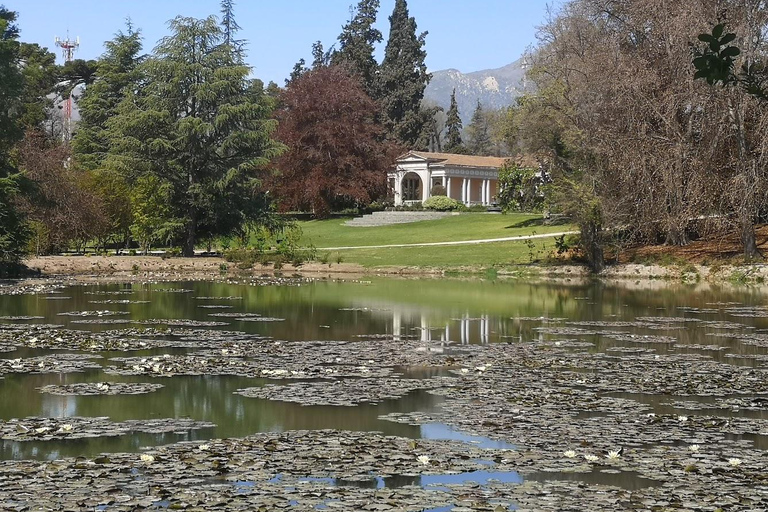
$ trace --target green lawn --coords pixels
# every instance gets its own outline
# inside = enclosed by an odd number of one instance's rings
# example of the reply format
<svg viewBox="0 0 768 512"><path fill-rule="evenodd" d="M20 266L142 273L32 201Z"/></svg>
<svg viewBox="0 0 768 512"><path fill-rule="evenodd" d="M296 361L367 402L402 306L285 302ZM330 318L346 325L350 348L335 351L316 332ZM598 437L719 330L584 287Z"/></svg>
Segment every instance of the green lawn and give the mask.
<svg viewBox="0 0 768 512"><path fill-rule="evenodd" d="M572 230L570 225L544 225L541 215L521 214L502 215L498 214L468 213L437 220L378 227L351 227L345 225L346 219L300 222L303 233L302 245L314 245L318 250L318 258L323 258L332 263L341 258L343 262L360 264L370 268L386 266L406 266L452 268L463 267L496 267L525 264L546 258L555 248L553 238L465 245L391 248L365 248L340 250L322 249L329 247L360 247L382 245L477 240L562 232Z"/></svg>
<svg viewBox="0 0 768 512"><path fill-rule="evenodd" d="M328 254L330 263L335 263L339 255L344 263L356 263L369 268L391 266L436 267L440 268L479 267L500 267L527 264L533 261L542 260L555 251L554 238L533 239L534 248L529 247L524 241L501 242L470 245L417 247L374 249L354 249L338 251L318 251L318 257Z"/></svg>
<svg viewBox="0 0 768 512"><path fill-rule="evenodd" d="M303 233L301 244L306 245L312 244L319 249L326 247L339 247L421 243L488 239L567 231L573 228L567 225L543 225L541 215L519 214L501 214L468 213L437 220L378 227L351 227L345 225L346 219L300 222Z"/></svg>

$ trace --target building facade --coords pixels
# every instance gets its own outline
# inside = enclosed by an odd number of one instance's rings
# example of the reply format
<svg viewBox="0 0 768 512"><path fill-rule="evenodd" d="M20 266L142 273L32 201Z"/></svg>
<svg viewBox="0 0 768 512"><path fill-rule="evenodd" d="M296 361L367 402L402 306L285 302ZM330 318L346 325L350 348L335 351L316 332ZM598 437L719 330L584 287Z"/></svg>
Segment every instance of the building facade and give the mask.
<svg viewBox="0 0 768 512"><path fill-rule="evenodd" d="M412 151L397 159L395 167L388 173L389 185L393 193L396 206L421 202L431 197L431 191L437 184L444 188L447 196L457 200L468 206L475 205L490 206L496 204L496 197L498 193L498 180L499 170L507 159L496 157L484 157L444 153L435 153Z"/></svg>

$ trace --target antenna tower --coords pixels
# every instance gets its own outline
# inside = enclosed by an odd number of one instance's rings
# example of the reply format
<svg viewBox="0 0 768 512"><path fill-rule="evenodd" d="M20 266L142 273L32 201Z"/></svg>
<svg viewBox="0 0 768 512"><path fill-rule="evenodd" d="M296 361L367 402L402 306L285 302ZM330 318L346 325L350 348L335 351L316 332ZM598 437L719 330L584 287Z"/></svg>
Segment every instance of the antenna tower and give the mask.
<svg viewBox="0 0 768 512"><path fill-rule="evenodd" d="M74 54L78 49L80 45L80 39L78 36L75 40L71 40L68 33L65 41L55 36L55 45L61 48L65 63L72 62L74 59ZM71 140L72 132L72 109L73 101L72 90L65 102L65 124L63 132L63 136L65 141Z"/></svg>

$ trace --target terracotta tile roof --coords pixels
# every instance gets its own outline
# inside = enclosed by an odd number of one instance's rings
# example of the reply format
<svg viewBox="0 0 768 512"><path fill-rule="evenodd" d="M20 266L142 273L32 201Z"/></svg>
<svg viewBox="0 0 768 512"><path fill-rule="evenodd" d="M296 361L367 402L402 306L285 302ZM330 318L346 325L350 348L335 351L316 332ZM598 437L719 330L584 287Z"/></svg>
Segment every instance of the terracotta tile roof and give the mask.
<svg viewBox="0 0 768 512"><path fill-rule="evenodd" d="M410 152L398 158L398 162L410 156L414 156L426 159L437 164L447 166L467 167L490 168L500 168L510 158L478 156L444 153L430 152L410 151ZM513 157L512 159L522 166L539 168L539 164L535 159L528 157Z"/></svg>

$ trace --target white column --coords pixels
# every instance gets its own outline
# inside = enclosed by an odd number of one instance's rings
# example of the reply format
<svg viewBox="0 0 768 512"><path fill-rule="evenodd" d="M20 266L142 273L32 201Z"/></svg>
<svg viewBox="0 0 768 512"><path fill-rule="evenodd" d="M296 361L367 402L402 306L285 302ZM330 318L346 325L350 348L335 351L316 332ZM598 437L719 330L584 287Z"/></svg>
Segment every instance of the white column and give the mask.
<svg viewBox="0 0 768 512"><path fill-rule="evenodd" d="M463 178L462 198L462 202L466 205L468 205L469 201L469 179L467 178Z"/></svg>
<svg viewBox="0 0 768 512"><path fill-rule="evenodd" d="M431 173L427 171L426 175L426 179L422 178L422 184L423 188L422 193L422 202L427 200L430 196L431 182Z"/></svg>
<svg viewBox="0 0 768 512"><path fill-rule="evenodd" d="M446 195L449 197L451 197L451 177L448 177L446 183Z"/></svg>
<svg viewBox="0 0 768 512"><path fill-rule="evenodd" d="M395 186L395 205L400 207L403 203L402 184L403 176L398 172L395 177L396 181Z"/></svg>
<svg viewBox="0 0 768 512"><path fill-rule="evenodd" d="M442 177L442 185L444 189L446 186L446 177L444 174Z"/></svg>

